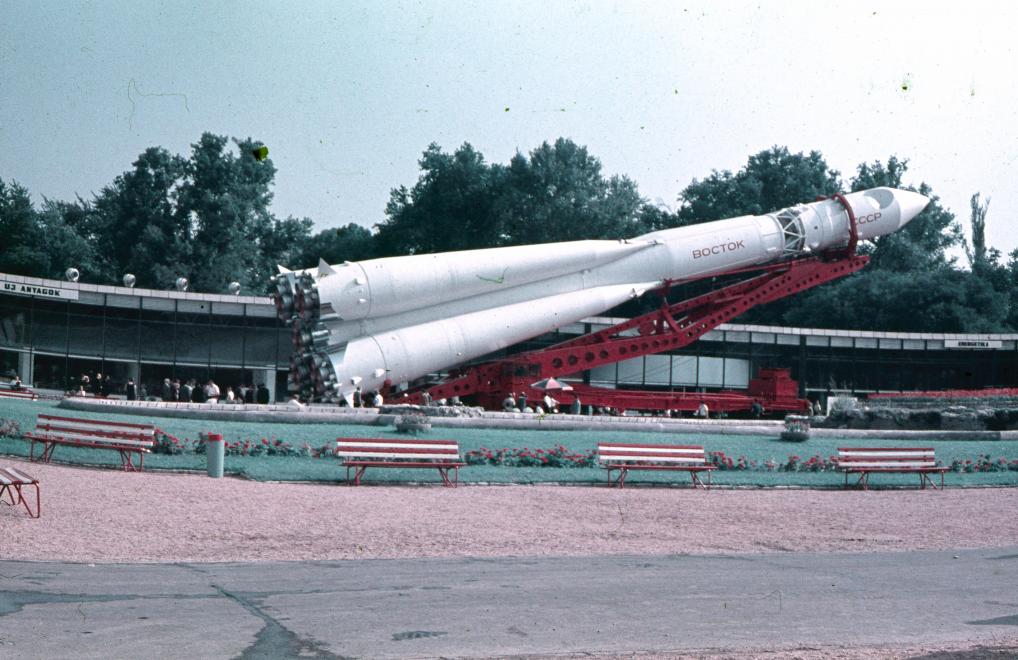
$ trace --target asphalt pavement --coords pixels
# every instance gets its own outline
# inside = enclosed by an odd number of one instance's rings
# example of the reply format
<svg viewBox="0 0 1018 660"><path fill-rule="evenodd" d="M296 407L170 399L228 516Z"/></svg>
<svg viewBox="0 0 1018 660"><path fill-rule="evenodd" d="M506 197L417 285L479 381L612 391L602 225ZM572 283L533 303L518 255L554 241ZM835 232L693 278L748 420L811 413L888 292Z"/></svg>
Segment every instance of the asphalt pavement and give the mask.
<svg viewBox="0 0 1018 660"><path fill-rule="evenodd" d="M79 564L0 561L0 658L285 658L489 656L659 652L712 649L734 650L995 641L995 636L1018 633L1018 547L970 551L848 554L798 553L722 556L633 556L423 559L277 563L169 564Z"/></svg>

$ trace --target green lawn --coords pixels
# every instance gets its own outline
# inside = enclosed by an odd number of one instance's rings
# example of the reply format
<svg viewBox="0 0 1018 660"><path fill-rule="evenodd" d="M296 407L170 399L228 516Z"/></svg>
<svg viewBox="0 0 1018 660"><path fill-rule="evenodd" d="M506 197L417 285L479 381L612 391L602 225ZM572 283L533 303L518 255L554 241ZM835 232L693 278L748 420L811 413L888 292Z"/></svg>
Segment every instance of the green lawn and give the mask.
<svg viewBox="0 0 1018 660"><path fill-rule="evenodd" d="M481 448L549 448L562 444L574 452L593 450L599 440L650 442L704 445L708 452L721 451L736 461L741 456L760 465L768 461L784 465L790 455L798 455L804 461L813 456L831 457L839 446L935 446L938 458L946 465L955 459L975 461L980 454L987 454L993 459L1018 460L1018 441L947 441L843 440L817 437L800 444L784 443L769 437L699 434L508 430L435 428L425 438L458 440L464 452ZM393 428L353 425L244 423L68 412L75 416L151 423L177 438L195 440L201 431L221 432L227 442L280 440L298 447L306 443L312 447L330 446L336 437L397 437ZM226 456L225 472L259 480L336 482L345 476L337 458L265 456ZM472 466L460 470L460 481L470 483L601 483L605 472L597 468L564 468ZM831 487L843 484L843 475L830 472L742 471L716 470L712 478L718 485ZM62 413L53 403L0 399L0 419L17 421L24 432L33 429L37 412ZM119 456L113 452L61 446L55 449L54 460L67 463L119 466ZM950 486L1018 485L1018 471L970 473L947 473L946 480ZM149 454L145 459L146 469L205 471L205 456L188 453L179 455ZM367 473L368 482L439 482L437 470L374 469ZM626 483L689 483L688 475L675 473L633 472ZM872 475L871 486L918 484L916 475ZM0 454L27 456L29 442L0 437Z"/></svg>

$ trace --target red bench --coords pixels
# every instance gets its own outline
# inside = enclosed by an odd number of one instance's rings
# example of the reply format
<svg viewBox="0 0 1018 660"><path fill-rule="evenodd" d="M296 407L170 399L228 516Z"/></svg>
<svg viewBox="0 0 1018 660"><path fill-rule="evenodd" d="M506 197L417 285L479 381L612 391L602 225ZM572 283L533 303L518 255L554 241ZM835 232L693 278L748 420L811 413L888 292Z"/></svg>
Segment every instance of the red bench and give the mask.
<svg viewBox="0 0 1018 660"><path fill-rule="evenodd" d="M458 484L458 468L467 464L461 460L458 443L453 440L434 440L369 438L338 438L335 454L344 460L347 482L350 483L350 470L355 469L353 485L359 485L366 469L370 467L391 468L432 468L437 469L445 486L454 487Z"/></svg>
<svg viewBox="0 0 1018 660"><path fill-rule="evenodd" d="M4 387L0 387L0 396L11 398L17 398L33 400L38 399L38 395L35 392L28 388L23 387L16 389L14 389L8 386Z"/></svg>
<svg viewBox="0 0 1018 660"><path fill-rule="evenodd" d="M944 473L950 468L943 466L938 466L935 459L934 448L897 448L881 447L877 448L855 447L838 448L837 468L845 472L845 486L848 487L848 474L859 474L857 484L864 490L868 488L869 474L874 473L918 473L920 480L920 488L924 490L928 483L932 488L937 489L930 475L940 473L940 489L944 487Z"/></svg>
<svg viewBox="0 0 1018 660"><path fill-rule="evenodd" d="M706 461L705 452L703 446L644 444L609 443L599 443L597 447L599 465L607 470L608 486L616 485L620 488L624 487L626 476L632 470L684 471L689 473L694 487L709 488L711 484L711 471L716 467ZM699 472L706 472L708 477L706 485L699 478ZM615 481L611 481L614 470L619 473Z"/></svg>
<svg viewBox="0 0 1018 660"><path fill-rule="evenodd" d="M56 445L63 445L113 450L118 451L120 455L123 469L128 471L143 470L144 453L150 453L155 445L155 434L157 429L151 425L56 416L39 413L34 432L25 433L24 438L31 440L30 460L36 460L34 453L36 444L41 443L43 450L38 460L50 462ZM137 467L133 459L136 454L138 461Z"/></svg>
<svg viewBox="0 0 1018 660"><path fill-rule="evenodd" d="M10 467L8 468L0 468L0 501L11 506L23 505L31 518L39 518L41 510L41 504L38 480L17 468ZM22 489L23 486L34 486L36 503L34 516ZM10 499L9 503L4 500L5 492Z"/></svg>

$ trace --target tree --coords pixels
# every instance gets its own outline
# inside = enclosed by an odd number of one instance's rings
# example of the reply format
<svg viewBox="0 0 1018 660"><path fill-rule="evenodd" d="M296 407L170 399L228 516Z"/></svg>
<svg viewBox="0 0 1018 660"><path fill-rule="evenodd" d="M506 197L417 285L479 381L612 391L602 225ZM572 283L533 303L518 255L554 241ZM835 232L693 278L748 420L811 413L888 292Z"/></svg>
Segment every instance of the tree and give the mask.
<svg viewBox="0 0 1018 660"><path fill-rule="evenodd" d="M680 207L676 216L681 224L692 224L745 215L759 215L797 204L812 201L821 196L828 196L841 190L839 173L829 168L819 152L791 154L786 147L774 147L749 157L746 166L736 174L726 171L715 171L704 181L695 180L679 195Z"/></svg>
<svg viewBox="0 0 1018 660"><path fill-rule="evenodd" d="M374 235L365 227L351 223L336 229L323 230L308 239L292 262L292 267L299 268L317 265L319 259L324 259L327 263L334 264L350 261L358 261L375 258L377 248Z"/></svg>
<svg viewBox="0 0 1018 660"><path fill-rule="evenodd" d="M812 290L803 297L803 302L787 311L784 320L789 326L912 332L952 332L957 333L1002 332L1008 328L1007 316L1009 307L1006 295L993 289L987 282L945 264L935 268L908 272L867 269L837 282Z"/></svg>
<svg viewBox="0 0 1018 660"><path fill-rule="evenodd" d="M44 240L39 240L42 233L37 214L32 204L28 190L16 182L6 183L0 178L0 234L3 238L3 248L0 252L0 272L22 275L37 276L50 270L49 255L43 250Z"/></svg>
<svg viewBox="0 0 1018 660"><path fill-rule="evenodd" d="M971 215L970 220L972 239L972 246L965 245L966 254L973 272L978 274L996 264L1000 257L1000 252L992 248L987 248L985 235L987 211L990 201L988 197L984 204L980 202L980 193L974 193L970 200Z"/></svg>
<svg viewBox="0 0 1018 660"><path fill-rule="evenodd" d="M568 139L560 138L553 145L546 142L526 156L517 152L507 166L486 163L483 156L466 143L451 155L442 152L436 143L429 146L420 162L422 173L412 189L402 187L392 190L386 210L387 219L379 225L376 240L380 255L413 254L593 238L629 238L644 231L642 210L644 205L634 182L623 176L603 177L599 160Z"/></svg>
<svg viewBox="0 0 1018 660"><path fill-rule="evenodd" d="M67 268L74 267L85 277L93 281L108 281L109 275L108 263L97 249L95 244L82 234L81 230L91 212L89 205L79 200L73 203L45 199L38 217L39 233L45 240L40 246L40 251L46 255L45 266L40 263L39 276L58 279L62 278Z"/></svg>
<svg viewBox="0 0 1018 660"><path fill-rule="evenodd" d="M179 276L190 272L191 253L189 224L186 215L179 211L177 195L185 173L185 160L159 147L150 147L143 152L133 164L133 169L119 176L96 196L91 211L83 221L84 234L97 248L108 264L107 271L108 280L117 281L122 274L133 273L139 286L159 289L168 287Z"/></svg>
<svg viewBox="0 0 1018 660"><path fill-rule="evenodd" d="M643 232L644 227L640 220L640 212L644 202L639 195L636 184L626 176L615 176L605 179L602 174L600 161L588 153L587 149L565 138L559 138L552 146L546 141L531 152L528 159L518 154L510 161L505 192L498 206L503 228L502 244L522 244L587 239L629 238Z"/></svg>
<svg viewBox="0 0 1018 660"><path fill-rule="evenodd" d="M493 209L503 177L504 167L486 165L483 155L466 142L452 154L445 154L437 144L432 143L424 152L419 163L422 172L417 183L409 190L404 186L392 190L385 211L387 219L378 225L377 244L380 255L389 256L481 248L499 244L500 232Z"/></svg>

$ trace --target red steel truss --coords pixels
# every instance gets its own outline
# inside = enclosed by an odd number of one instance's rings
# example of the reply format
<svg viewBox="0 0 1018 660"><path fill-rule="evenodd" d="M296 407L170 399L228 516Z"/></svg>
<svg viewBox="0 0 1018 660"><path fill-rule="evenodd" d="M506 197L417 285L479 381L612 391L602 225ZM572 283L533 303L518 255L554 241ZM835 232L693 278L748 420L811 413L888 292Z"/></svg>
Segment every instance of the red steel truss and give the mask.
<svg viewBox="0 0 1018 660"><path fill-rule="evenodd" d="M525 394L532 402L545 394L529 385L542 378L567 376L603 365L685 347L720 325L753 308L857 272L869 262L867 256L848 256L832 261L809 257L734 273L758 273L747 279L669 306L663 296L662 308L611 327L552 346L465 368L450 374L447 380L410 393L406 400L419 403L422 392L427 391L434 400L468 396L487 408L498 408L508 393ZM702 400L715 412L748 411L754 399L759 399L768 410L802 410L806 402L797 397L797 385L789 376L786 369L761 370L760 377L751 381L749 394L732 392L710 393L615 390L574 384L575 390L551 393L565 408L578 396L583 405L606 406L618 409L693 411Z"/></svg>

